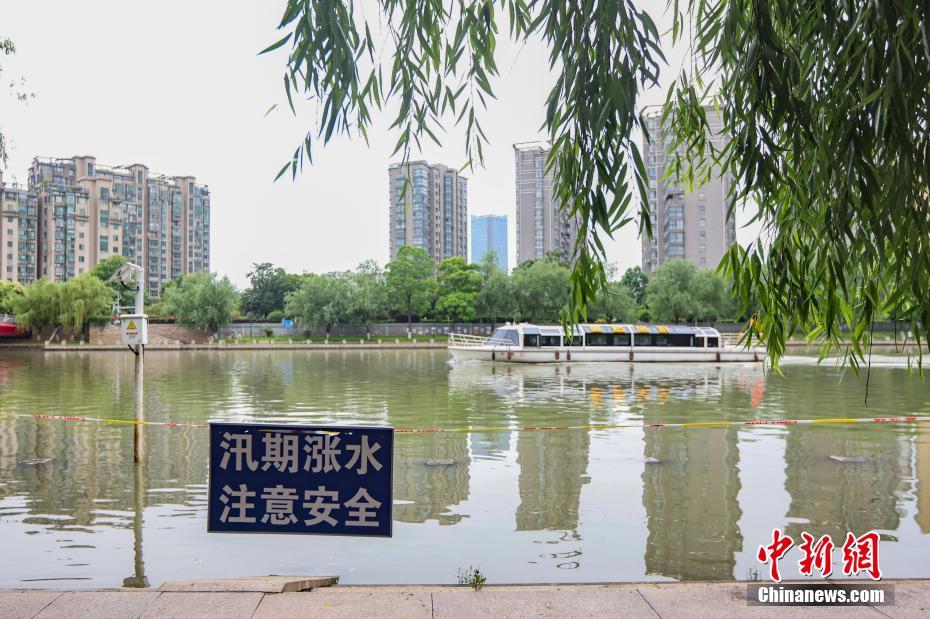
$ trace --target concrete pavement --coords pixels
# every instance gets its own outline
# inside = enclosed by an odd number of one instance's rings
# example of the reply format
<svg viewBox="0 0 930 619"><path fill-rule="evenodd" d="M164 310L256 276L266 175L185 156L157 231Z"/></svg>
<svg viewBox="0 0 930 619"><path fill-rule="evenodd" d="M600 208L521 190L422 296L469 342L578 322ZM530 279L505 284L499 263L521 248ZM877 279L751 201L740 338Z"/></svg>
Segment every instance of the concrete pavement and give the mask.
<svg viewBox="0 0 930 619"><path fill-rule="evenodd" d="M477 592L461 586L314 586L310 591L284 592L287 586L253 586L239 582L229 587L235 591L220 591L215 584L196 585L172 583L158 590L55 591L47 590L0 590L0 618L62 617L320 617L619 617L697 617L750 616L787 618L796 617L911 617L930 613L930 580L882 581L895 586L895 605L870 607L766 607L746 605L746 583L642 583L586 585L489 585Z"/></svg>

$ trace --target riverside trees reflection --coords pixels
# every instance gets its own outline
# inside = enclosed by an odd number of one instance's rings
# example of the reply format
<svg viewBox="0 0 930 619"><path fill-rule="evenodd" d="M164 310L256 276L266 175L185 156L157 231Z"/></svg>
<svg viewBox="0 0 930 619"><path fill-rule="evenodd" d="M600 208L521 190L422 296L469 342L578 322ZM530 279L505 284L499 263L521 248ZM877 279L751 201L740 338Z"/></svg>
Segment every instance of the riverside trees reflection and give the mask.
<svg viewBox="0 0 930 619"><path fill-rule="evenodd" d="M801 529L817 534L874 528L883 535L883 567L900 576L925 576L926 563L908 558L927 549L926 431L911 425L808 426L743 428L577 429L519 432L517 428L534 425L586 426L608 424L835 416L879 416L919 410L930 404L930 395L902 369L873 368L869 409L862 408L861 383L841 378L830 369L785 365L785 378L769 378L756 366L590 364L534 366L449 363L444 352L368 351L315 353L303 351L153 352L147 357L146 410L151 421L191 421L245 419L373 424L472 431L397 436L395 481L395 538L377 547L381 562L368 562L365 548L313 538L286 542L300 552L259 560L249 548L274 546L282 538L204 536L207 431L196 428L148 427L141 492L133 492L132 430L126 425L0 417L0 525L12 548L24 553L22 571L0 570L0 581L11 583L39 572L52 577L90 578L88 586L117 586L137 564L133 529L138 501L142 516L138 534L147 579L152 583L202 572L238 575L269 569L325 569L331 560L347 582L390 582L397 576L377 566L401 560L422 545L442 545L442 558L430 553L405 576L428 582L450 582L456 570L442 562L479 563L496 581L743 578L757 543L778 526L793 536ZM125 355L87 352L63 355L6 353L0 359L0 410L132 418L131 359ZM830 456L866 459L842 462Z"/></svg>

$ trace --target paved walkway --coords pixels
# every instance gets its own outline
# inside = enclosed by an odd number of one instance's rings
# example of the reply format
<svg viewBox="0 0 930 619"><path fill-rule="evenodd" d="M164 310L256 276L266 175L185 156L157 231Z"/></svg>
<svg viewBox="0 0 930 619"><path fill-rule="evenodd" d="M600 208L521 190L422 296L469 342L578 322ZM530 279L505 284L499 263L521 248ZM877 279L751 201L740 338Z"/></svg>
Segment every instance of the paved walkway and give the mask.
<svg viewBox="0 0 930 619"><path fill-rule="evenodd" d="M700 583L510 586L488 586L477 592L465 587L437 586L331 586L300 592L140 590L74 591L24 590L0 591L0 618L36 617L321 617L645 617L703 617L752 616L785 618L806 616L825 617L909 617L930 613L930 581L886 581L895 585L895 605L874 607L749 607L746 601L746 583Z"/></svg>

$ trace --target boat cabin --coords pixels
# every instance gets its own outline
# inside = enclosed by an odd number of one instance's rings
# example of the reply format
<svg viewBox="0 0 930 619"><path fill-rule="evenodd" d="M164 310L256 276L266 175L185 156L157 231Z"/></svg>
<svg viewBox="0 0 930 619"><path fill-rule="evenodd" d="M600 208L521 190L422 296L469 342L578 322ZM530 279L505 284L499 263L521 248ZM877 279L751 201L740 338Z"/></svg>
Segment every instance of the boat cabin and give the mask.
<svg viewBox="0 0 930 619"><path fill-rule="evenodd" d="M673 347L696 348L719 348L722 344L720 334L716 329L706 327L641 325L581 324L570 330L567 336L562 326L541 326L526 324L500 326L487 341L487 345L528 349L574 347L590 348L601 347Z"/></svg>

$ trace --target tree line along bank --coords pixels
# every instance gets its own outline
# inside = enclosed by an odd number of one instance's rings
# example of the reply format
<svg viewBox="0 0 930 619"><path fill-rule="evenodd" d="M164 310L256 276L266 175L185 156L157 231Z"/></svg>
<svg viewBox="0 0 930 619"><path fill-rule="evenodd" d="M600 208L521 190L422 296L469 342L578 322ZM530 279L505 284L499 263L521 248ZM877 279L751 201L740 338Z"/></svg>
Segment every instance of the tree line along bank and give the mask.
<svg viewBox="0 0 930 619"><path fill-rule="evenodd" d="M235 319L279 321L288 317L302 326L329 329L338 324L369 325L383 320L470 322L526 321L540 323L556 323L571 291L570 267L556 255L522 263L509 274L499 269L490 255L480 264L469 263L459 256L434 263L421 248L402 247L397 258L382 268L373 261L365 261L352 271L294 274L268 263L256 263L249 274L250 286L240 293L228 278L209 273L188 274L167 283L158 299L146 299L146 313L153 318L173 318L183 324L213 331ZM607 289L588 307L588 321L629 322L648 320L658 322L713 321L739 318L729 287L720 275L683 260L672 260L647 277L639 267L630 268L620 276L615 269L610 271ZM98 264L92 271L63 283L43 279L26 286L0 281L0 313L12 313L23 328L38 332L47 327L65 326L82 332L92 322L111 320L116 299L123 308L131 307L133 293L108 282L110 276L126 259L116 255Z"/></svg>

